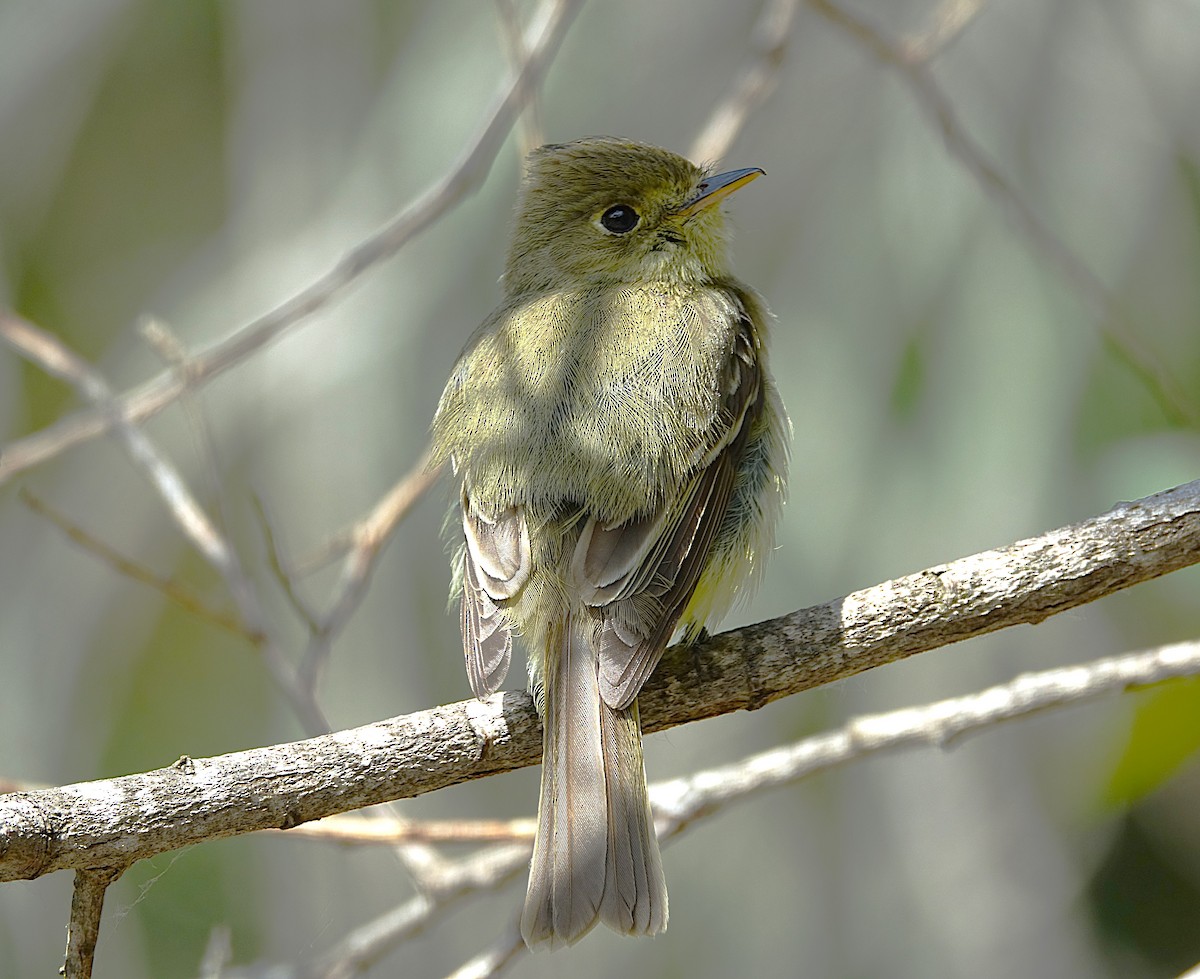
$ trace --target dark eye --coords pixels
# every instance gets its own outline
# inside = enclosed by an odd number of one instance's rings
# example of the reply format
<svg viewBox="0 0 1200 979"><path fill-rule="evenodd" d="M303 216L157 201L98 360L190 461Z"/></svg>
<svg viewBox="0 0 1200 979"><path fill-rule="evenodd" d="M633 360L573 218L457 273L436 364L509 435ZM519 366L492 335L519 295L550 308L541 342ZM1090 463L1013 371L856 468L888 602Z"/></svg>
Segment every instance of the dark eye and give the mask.
<svg viewBox="0 0 1200 979"><path fill-rule="evenodd" d="M619 204L607 209L600 218L601 225L608 231L614 234L624 234L634 229L639 222L640 218L637 212L631 206Z"/></svg>

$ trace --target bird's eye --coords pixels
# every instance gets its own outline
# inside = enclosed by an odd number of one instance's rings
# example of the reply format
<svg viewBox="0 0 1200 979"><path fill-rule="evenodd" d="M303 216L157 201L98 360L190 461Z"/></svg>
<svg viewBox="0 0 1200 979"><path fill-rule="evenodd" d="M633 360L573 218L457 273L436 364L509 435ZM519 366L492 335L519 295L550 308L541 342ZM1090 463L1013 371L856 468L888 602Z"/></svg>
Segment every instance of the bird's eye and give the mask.
<svg viewBox="0 0 1200 979"><path fill-rule="evenodd" d="M600 217L600 223L606 231L619 235L627 233L635 228L640 220L639 214L629 205L617 204L607 209Z"/></svg>

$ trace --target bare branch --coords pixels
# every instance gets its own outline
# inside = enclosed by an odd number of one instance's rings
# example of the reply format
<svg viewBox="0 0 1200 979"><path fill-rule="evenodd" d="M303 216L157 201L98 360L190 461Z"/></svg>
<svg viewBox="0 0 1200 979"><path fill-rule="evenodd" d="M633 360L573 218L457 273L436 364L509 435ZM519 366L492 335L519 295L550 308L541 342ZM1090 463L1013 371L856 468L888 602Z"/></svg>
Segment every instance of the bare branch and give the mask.
<svg viewBox="0 0 1200 979"><path fill-rule="evenodd" d="M201 402L192 389L188 352L186 346L161 319L146 315L139 318L138 330L144 340L165 363L177 372L185 386L181 403L207 477L207 489L215 501L214 523L228 536L228 529L231 525L228 494L222 477L216 440Z"/></svg>
<svg viewBox="0 0 1200 979"><path fill-rule="evenodd" d="M329 726L311 691L297 683L296 676L278 644L270 636L254 587L235 551L206 514L175 467L157 449L149 438L123 414L106 381L88 364L52 335L14 314L0 311L0 337L48 372L69 381L86 399L93 401L127 451L136 468L144 474L162 500L181 533L224 578L239 613L242 633L255 645L279 689L285 694L309 734L329 730Z"/></svg>
<svg viewBox="0 0 1200 979"><path fill-rule="evenodd" d="M506 820L435 820L409 821L336 815L284 830L268 831L269 835L286 835L288 839L301 838L350 845L393 845L407 842L448 843L533 841L537 821L528 817Z"/></svg>
<svg viewBox="0 0 1200 979"><path fill-rule="evenodd" d="M490 948L474 957L448 976L447 979L492 979L500 975L527 950L520 931L519 920L514 919L506 930L493 944Z"/></svg>
<svg viewBox="0 0 1200 979"><path fill-rule="evenodd" d="M697 646L670 649L639 698L644 729L652 731L735 710L748 709L918 653L1012 625L1033 622L1200 561L1200 479L1047 534L890 581L802 611L716 636ZM422 793L536 762L540 756L541 728L528 694L508 691L483 701L471 700L309 740L194 761L185 757L167 770L0 797L0 880L30 878L59 869L111 866L198 842L266 828L286 828L323 816ZM1156 671L1119 678L1120 685L1143 684L1196 669L1196 663L1163 662Z"/></svg>
<svg viewBox="0 0 1200 979"><path fill-rule="evenodd" d="M0 795L0 880L31 878L54 870L125 863L199 842L266 828L287 828L320 817L419 794L460 781L534 763L540 756L540 727L530 699L525 693L507 692L483 701L467 701L307 740L203 759L182 758L170 767L153 772L35 792Z"/></svg>
<svg viewBox="0 0 1200 979"><path fill-rule="evenodd" d="M161 576L126 556L73 522L62 513L23 487L19 493L21 500L32 510L52 523L73 542L113 568L117 573L154 589L189 612L210 621L229 632L256 644L262 641L262 636L247 632L245 626L233 616L210 605L193 592L169 578Z"/></svg>
<svg viewBox="0 0 1200 979"><path fill-rule="evenodd" d="M361 520L332 534L312 553L289 565L291 574L302 577L323 567L357 547L369 552L377 552L411 508L437 480L443 467L429 467L430 451L428 445L419 460Z"/></svg>
<svg viewBox="0 0 1200 979"><path fill-rule="evenodd" d="M25 470L112 429L115 415L130 423L139 423L176 401L189 385L200 386L240 363L331 302L370 269L391 256L481 186L509 130L523 106L522 93L540 83L580 5L582 0L544 0L534 18L528 59L516 77L504 87L477 136L445 175L374 235L350 251L333 268L290 299L189 360L186 383L177 370L168 371L115 399L115 411L95 409L67 417L10 444L0 455L0 485Z"/></svg>
<svg viewBox="0 0 1200 979"><path fill-rule="evenodd" d="M531 847L527 844L490 847L466 861L446 867L436 885L425 893L416 896L347 935L335 948L321 957L315 968L304 973L305 979L347 979L366 970L404 941L428 927L443 913L465 898L482 894L504 885L527 866Z"/></svg>
<svg viewBox="0 0 1200 979"><path fill-rule="evenodd" d="M922 706L855 718L838 730L806 738L794 744L749 756L735 763L650 786L659 837L665 845L696 824L762 792L887 750L926 745L944 748L961 736L981 731L1000 722L1059 707L1074 705L1111 693L1167 678L1200 673L1200 640L1101 660L1079 666L1029 673L979 693ZM449 869L453 885L412 899L360 929L321 961L337 964L322 967L314 973L322 979L347 979L370 966L407 937L431 924L466 893L487 891L503 884L528 861L529 846L489 848ZM335 817L322 823L352 823L361 821ZM471 962L492 961L490 952ZM408 827L395 825L394 831L402 835ZM279 966L280 975L288 975L287 967Z"/></svg>
<svg viewBox="0 0 1200 979"><path fill-rule="evenodd" d="M520 155L522 159L532 150L545 142L540 91L536 86L525 89L520 95L525 107L518 118L518 142ZM520 68L528 56L515 0L495 0L499 20L501 37L507 58L515 74L519 73Z"/></svg>
<svg viewBox="0 0 1200 979"><path fill-rule="evenodd" d="M351 535L354 545L343 564L335 592L339 597L313 633L301 663L300 675L310 687L314 686L330 654L332 641L345 626L365 596L373 571L385 545L398 524L439 477L442 468L431 465L431 450L427 447L408 473L403 476L365 518L352 528Z"/></svg>
<svg viewBox="0 0 1200 979"><path fill-rule="evenodd" d="M663 839L677 834L695 821L760 792L888 750L924 745L944 748L962 736L995 726L999 722L1070 704L1076 704L1144 684L1200 672L1200 640L1102 659L1082 665L1024 674L1011 681L974 694L916 707L855 718L839 729L743 759L739 762L651 786L652 803Z"/></svg>
<svg viewBox="0 0 1200 979"><path fill-rule="evenodd" d="M708 163L723 158L752 113L768 98L776 86L797 4L796 0L766 0L754 28L751 53L742 67L731 91L712 113L707 123L692 145L689 156L696 163Z"/></svg>
<svg viewBox="0 0 1200 979"><path fill-rule="evenodd" d="M1200 479L1132 503L1123 503L1104 514L1039 536L899 578L818 606L714 636L695 650L677 646L669 651L639 699L644 725L649 731L699 717L700 703L684 704L683 691L698 682L690 695L703 701L704 716L759 707L783 696L835 681L876 666L1013 625L1033 623L1146 580L1200 562L1200 484Z"/></svg>
<svg viewBox="0 0 1200 979"><path fill-rule="evenodd" d="M871 24L833 0L808 0L811 7L872 53L882 63L895 70L912 91L913 97L940 130L948 152L959 161L988 197L1004 209L1037 253L1047 260L1096 318L1106 345L1129 368L1153 396L1166 416L1176 423L1200 428L1200 408L1181 393L1173 379L1142 345L1130 327L1130 320L1102 280L1084 264L1015 189L979 144L967 133L954 107L933 76L926 61L928 55L920 42L906 44L894 42ZM937 23L927 36L940 38Z"/></svg>
<svg viewBox="0 0 1200 979"><path fill-rule="evenodd" d="M985 6L986 0L945 0L930 18L930 26L924 31L910 36L903 41L903 49L906 59L911 62L926 62L940 54L959 37Z"/></svg>
<svg viewBox="0 0 1200 979"><path fill-rule="evenodd" d="M1076 666L1027 673L983 691L915 707L854 718L839 729L747 757L733 763L652 785L650 792L661 837L668 840L698 820L750 796L884 751L917 746L947 747L960 738L1006 721L1062 706L1077 704L1145 683L1195 674L1200 668L1199 640L1101 659ZM532 840L536 823L532 818L505 821L433 821L408 825L337 816L293 829L288 834L341 843L374 844L414 837L431 842Z"/></svg>
<svg viewBox="0 0 1200 979"><path fill-rule="evenodd" d="M96 405L98 411L107 416L113 429L137 467L147 477L166 505L169 513L182 533L212 565L225 575L230 573L234 559L224 539L217 531L177 471L156 449L147 436L124 418L114 402L112 390L100 374L56 337L12 313L0 311L0 338L49 373L67 381L85 398Z"/></svg>
<svg viewBox="0 0 1200 979"><path fill-rule="evenodd" d="M67 948L62 975L67 979L90 979L106 889L125 870L123 866L114 868L97 868L76 871L71 906Z"/></svg>
<svg viewBox="0 0 1200 979"><path fill-rule="evenodd" d="M265 503L259 494L251 492L251 500L266 547L268 567L292 609L303 621L310 632L315 633L320 629L318 618L312 611L297 590L293 575L287 566L278 537Z"/></svg>

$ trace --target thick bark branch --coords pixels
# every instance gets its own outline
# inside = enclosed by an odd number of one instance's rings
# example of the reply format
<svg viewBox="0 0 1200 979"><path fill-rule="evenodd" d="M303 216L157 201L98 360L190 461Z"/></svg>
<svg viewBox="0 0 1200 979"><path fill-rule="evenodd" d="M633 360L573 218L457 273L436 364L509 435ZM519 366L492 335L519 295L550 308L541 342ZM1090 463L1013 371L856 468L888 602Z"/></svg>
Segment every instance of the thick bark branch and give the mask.
<svg viewBox="0 0 1200 979"><path fill-rule="evenodd" d="M1200 479L1134 502L1121 504L1097 517L993 550L986 551L849 594L843 598L712 637L697 651L677 647L669 650L639 699L644 730L651 731L740 709L755 709L777 699L919 653L1014 625L1035 624L1048 617L1200 561Z"/></svg>
<svg viewBox="0 0 1200 979"><path fill-rule="evenodd" d="M697 647L671 649L639 698L644 728L651 731L740 709L754 709L776 699L924 651L1011 625L1038 622L1050 615L1200 561L1200 481L1195 481L1044 535L896 579L802 611L713 637ZM183 758L167 769L120 778L0 796L0 880L29 879L56 870L118 866L197 842L268 828L288 828L311 819L433 790L539 761L541 728L528 695L507 691L484 701L465 701L321 737L200 760Z"/></svg>

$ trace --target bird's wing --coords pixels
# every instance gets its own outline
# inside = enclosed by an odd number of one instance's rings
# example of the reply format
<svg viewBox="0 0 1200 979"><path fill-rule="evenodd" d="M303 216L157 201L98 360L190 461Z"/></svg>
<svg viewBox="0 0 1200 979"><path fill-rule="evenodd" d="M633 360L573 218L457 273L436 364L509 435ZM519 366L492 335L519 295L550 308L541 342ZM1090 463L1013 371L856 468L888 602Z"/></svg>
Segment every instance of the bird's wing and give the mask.
<svg viewBox="0 0 1200 979"><path fill-rule="evenodd" d="M572 559L572 575L585 603L599 611L601 622L598 643L601 694L608 705L618 709L629 706L658 662L702 574L714 538L725 516L753 418L762 408L762 377L751 323L742 318L723 381L725 393L724 406L716 423L723 428L679 497L665 501L656 512L612 527L592 518L585 524Z"/></svg>
<svg viewBox="0 0 1200 979"><path fill-rule="evenodd" d="M463 555L463 594L461 606L461 625L467 673L472 690L477 697L484 698L497 690L506 677L511 660L512 640L510 621L497 604L514 596L526 582L531 570L530 538L523 508L509 508L493 518L477 510L465 489L462 498L462 519L466 545Z"/></svg>

